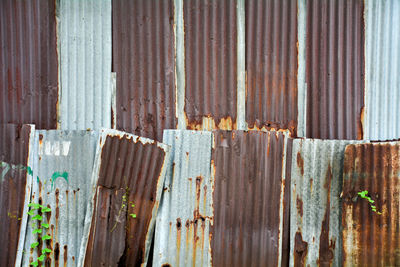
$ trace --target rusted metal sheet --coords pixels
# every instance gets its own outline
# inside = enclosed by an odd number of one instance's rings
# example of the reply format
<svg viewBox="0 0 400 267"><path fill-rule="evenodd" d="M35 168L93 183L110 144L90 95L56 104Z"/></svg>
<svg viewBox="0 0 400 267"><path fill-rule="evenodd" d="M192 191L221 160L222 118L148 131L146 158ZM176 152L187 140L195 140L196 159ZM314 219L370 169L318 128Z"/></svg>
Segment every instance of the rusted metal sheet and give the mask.
<svg viewBox="0 0 400 267"><path fill-rule="evenodd" d="M337 140L295 139L293 145L291 179L291 198L290 221L290 266L340 266L341 258L341 249L340 198L343 170L343 162L344 152L346 145L356 141Z"/></svg>
<svg viewBox="0 0 400 267"><path fill-rule="evenodd" d="M35 132L34 158L32 169L34 179L31 199L31 203L38 203L51 209L49 213L37 213L43 217L40 225L38 221L33 220L34 216L29 216L24 248L22 255L22 266L28 266L42 255L42 249L47 248L52 251L45 256L44 262L46 266L77 266L82 240L88 201L91 199L92 183L91 177L98 139L98 132L84 131L75 131L41 130ZM48 230L42 227L42 233L37 234L33 231L45 222L49 224ZM40 242L36 248L31 248L31 243ZM47 240L41 240L47 233L51 238Z"/></svg>
<svg viewBox="0 0 400 267"><path fill-rule="evenodd" d="M330 0L326 1L310 0L307 3L306 42L306 89L307 93L306 136L311 138L334 139L363 139L362 127L364 104L364 77L365 71L364 41L365 37L364 28L364 0Z"/></svg>
<svg viewBox="0 0 400 267"><path fill-rule="evenodd" d="M165 130L163 142L171 146L171 157L168 166L160 208L157 218L153 266L210 266L211 257L210 248L209 227L212 220L212 209L211 205L212 193L212 185L210 165L211 161L212 132L179 130Z"/></svg>
<svg viewBox="0 0 400 267"><path fill-rule="evenodd" d="M97 185L97 200L89 205L86 221L91 221L91 232L84 232L85 240L82 252L86 257L79 260L79 265L90 266L135 266L146 265L153 236L154 226L162 191L169 154L169 147L155 141L114 130L103 130L101 135L100 146L97 153L93 179ZM136 218L132 215L136 213ZM87 238L91 242L86 242Z"/></svg>
<svg viewBox="0 0 400 267"><path fill-rule="evenodd" d="M55 4L55 0L45 0L21 1L5 0L0 2L0 114L0 123L34 123L38 129L53 129L57 127L58 72L57 54Z"/></svg>
<svg viewBox="0 0 400 267"><path fill-rule="evenodd" d="M400 208L399 204L400 164L400 143L395 141L390 143L377 143L350 145L346 147L344 159L343 194L342 224L343 228L343 266L400 266L399 246L400 240L399 230L400 226L399 215ZM375 202L370 204L368 200L361 197L358 193L366 190L369 192L365 195ZM371 206L375 206L375 212Z"/></svg>
<svg viewBox="0 0 400 267"><path fill-rule="evenodd" d="M215 129L236 129L237 105L237 25L236 2L228 0L215 1L209 0L184 0L183 4L185 44L185 104L186 128L199 130L204 129L208 130Z"/></svg>
<svg viewBox="0 0 400 267"><path fill-rule="evenodd" d="M213 266L278 266L287 262L286 255L282 255L282 251L287 251L287 242L282 242L289 237L284 235L289 232L283 228L288 226L288 221L284 222L284 218L288 219L287 209L282 206L289 204L289 191L284 189L290 185L290 177L286 175L287 167L286 162L291 163L291 154L287 153L291 144L282 132L271 132L215 131L214 136L214 148L212 154L212 174L214 179L213 196L213 217L211 229L211 253Z"/></svg>
<svg viewBox="0 0 400 267"><path fill-rule="evenodd" d="M175 77L174 19L174 9L173 0L162 1L150 0L112 0L113 38L112 46L113 52L113 72L116 72L117 85L116 102L117 129L122 130L161 141L163 129L176 129L177 121L175 112L176 108Z"/></svg>
<svg viewBox="0 0 400 267"><path fill-rule="evenodd" d="M246 121L250 129L289 129L292 135L297 135L297 70L298 66L297 51L297 0L285 0L281 1L267 0L246 0L246 70L247 74L246 99Z"/></svg>
<svg viewBox="0 0 400 267"><path fill-rule="evenodd" d="M0 239L2 243L2 247L0 250L0 266L13 266L18 262L17 258L17 250L22 251L23 239L25 235L25 230L27 217L26 212L26 206L30 196L31 192L32 177L27 167L30 160L30 154L32 147L34 132L34 126L26 125L0 124L0 219Z"/></svg>

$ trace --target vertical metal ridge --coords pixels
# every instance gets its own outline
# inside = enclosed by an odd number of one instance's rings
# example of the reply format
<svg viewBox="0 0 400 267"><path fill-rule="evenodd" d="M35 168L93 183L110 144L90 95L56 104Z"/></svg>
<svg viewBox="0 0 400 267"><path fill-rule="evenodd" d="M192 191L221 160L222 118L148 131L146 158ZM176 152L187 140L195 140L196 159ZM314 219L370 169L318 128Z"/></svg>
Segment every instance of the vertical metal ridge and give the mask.
<svg viewBox="0 0 400 267"><path fill-rule="evenodd" d="M113 70L116 74L117 82L117 115L117 128L122 130L158 140L162 140L162 133L164 128L176 128L177 124L176 111L176 104L174 30L174 1L151 1L139 0L131 1L117 0L112 2L113 38Z"/></svg>
<svg viewBox="0 0 400 267"><path fill-rule="evenodd" d="M289 129L293 136L297 136L297 131L298 102L297 83L298 53L297 42L298 38L297 33L297 13L298 9L296 0L275 1L246 1L246 69L247 73L246 92L246 121L250 129Z"/></svg>
<svg viewBox="0 0 400 267"><path fill-rule="evenodd" d="M61 61L60 67L61 73L60 110L60 121L61 129L69 130L99 129L102 127L111 127L111 14L111 0L91 1L69 1L61 0L58 8L60 16L59 26L61 43L60 55Z"/></svg>
<svg viewBox="0 0 400 267"><path fill-rule="evenodd" d="M237 20L237 120L237 130L247 130L246 119L246 63L246 23L245 0L237 0L236 6Z"/></svg>
<svg viewBox="0 0 400 267"><path fill-rule="evenodd" d="M0 40L2 48L0 52L0 98L1 110L0 123L33 123L38 128L52 129L57 127L57 110L58 84L56 40L55 4L52 0L23 2L6 0L0 3Z"/></svg>
<svg viewBox="0 0 400 267"><path fill-rule="evenodd" d="M183 8L185 39L185 97L184 110L186 118L186 125L188 129L204 130L221 129L236 129L237 109L237 37L237 23L236 2L227 0L219 1L202 0L198 1L183 0Z"/></svg>
<svg viewBox="0 0 400 267"><path fill-rule="evenodd" d="M351 1L312 1L307 1L307 24L306 41L307 45L306 56L307 109L307 137L331 139L363 139L362 119L364 107L364 36L364 1L359 0Z"/></svg>

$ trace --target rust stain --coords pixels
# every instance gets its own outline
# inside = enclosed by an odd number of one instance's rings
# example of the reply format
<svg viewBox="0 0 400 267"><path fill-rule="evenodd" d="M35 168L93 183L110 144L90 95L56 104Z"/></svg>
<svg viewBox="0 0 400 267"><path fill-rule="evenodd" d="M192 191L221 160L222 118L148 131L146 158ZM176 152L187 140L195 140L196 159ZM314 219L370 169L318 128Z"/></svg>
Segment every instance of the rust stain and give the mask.
<svg viewBox="0 0 400 267"><path fill-rule="evenodd" d="M54 253L55 267L58 267L59 265L59 259L60 251L59 244L57 241L55 245Z"/></svg>
<svg viewBox="0 0 400 267"><path fill-rule="evenodd" d="M297 209L298 211L298 215L299 213L302 218L303 216L303 201L298 197L300 196L297 196L296 203Z"/></svg>
<svg viewBox="0 0 400 267"><path fill-rule="evenodd" d="M262 131L266 132L270 131L287 133L287 131L290 135L290 137L296 138L297 136L297 123L293 121L290 121L287 126L288 127L281 127L281 123L267 122L261 127L257 126L257 124L251 127L249 125L248 130L258 131Z"/></svg>
<svg viewBox="0 0 400 267"><path fill-rule="evenodd" d="M363 106L362 105L360 113L360 117L357 133L357 138L358 140L362 140L363 138L363 131L365 123L365 107Z"/></svg>
<svg viewBox="0 0 400 267"><path fill-rule="evenodd" d="M222 118L219 120L214 119L211 115L204 116L199 120L195 120L191 122L187 121L187 117L185 114L187 129L192 130L206 130L208 131L220 129L225 130L232 130L237 129L237 125L236 120L233 120L230 116Z"/></svg>
<svg viewBox="0 0 400 267"><path fill-rule="evenodd" d="M67 245L64 245L64 267L68 266L67 265L68 257L68 249Z"/></svg>
<svg viewBox="0 0 400 267"><path fill-rule="evenodd" d="M298 152L297 155L297 164L300 169L301 173L301 176L304 176L304 161L302 157L300 152Z"/></svg>
<svg viewBox="0 0 400 267"><path fill-rule="evenodd" d="M164 264L160 267L171 267L171 265L167 263L168 264Z"/></svg>
<svg viewBox="0 0 400 267"><path fill-rule="evenodd" d="M296 232L295 238L294 251L294 266L297 267L305 266L308 249L308 243L304 241L300 232Z"/></svg>
<svg viewBox="0 0 400 267"><path fill-rule="evenodd" d="M55 219L56 223L55 224L56 230L56 234L58 233L59 221L58 223L59 219L59 189L57 188L55 192L56 202L56 214Z"/></svg>

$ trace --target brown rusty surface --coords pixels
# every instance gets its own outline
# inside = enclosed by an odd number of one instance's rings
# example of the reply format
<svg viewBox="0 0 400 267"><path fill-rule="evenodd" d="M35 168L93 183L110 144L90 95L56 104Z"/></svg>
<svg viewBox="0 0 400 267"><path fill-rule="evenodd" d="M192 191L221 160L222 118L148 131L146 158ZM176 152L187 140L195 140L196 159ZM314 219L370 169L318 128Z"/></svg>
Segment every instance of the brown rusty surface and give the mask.
<svg viewBox="0 0 400 267"><path fill-rule="evenodd" d="M363 135L362 131L361 118L364 102L365 73L364 58L364 4L364 0L331 0L325 1L311 0L307 2L306 43L306 68L307 100L306 136L311 138L334 139L362 139Z"/></svg>
<svg viewBox="0 0 400 267"><path fill-rule="evenodd" d="M298 65L297 32L297 0L284 0L280 1L270 0L248 0L246 3L246 69L247 73L246 96L246 119L249 128L284 129L289 129L292 135L297 135L297 69Z"/></svg>
<svg viewBox="0 0 400 267"><path fill-rule="evenodd" d="M209 0L183 0L184 10L185 52L185 85L185 112L188 129L236 129L237 102L237 43L236 2L228 0L213 1Z"/></svg>
<svg viewBox="0 0 400 267"><path fill-rule="evenodd" d="M344 167L343 197L342 218L343 230L342 234L343 240L343 266L400 266L400 232L399 213L400 209L399 198L400 192L399 188L400 174L400 143L379 143L355 145L348 145L345 152ZM368 196L373 200L377 212L373 211L368 201L360 197L357 192L368 190Z"/></svg>
<svg viewBox="0 0 400 267"><path fill-rule="evenodd" d="M0 239L3 245L0 251L0 266L13 266L15 262L20 231L21 231L21 219L23 215L23 211L25 196L25 191L27 172L22 166L27 166L30 136L31 127L26 125L21 126L8 124L9 125L0 124L0 214ZM20 167L14 168L10 167L19 165ZM4 166L5 163L9 166Z"/></svg>
<svg viewBox="0 0 400 267"><path fill-rule="evenodd" d="M158 206L156 193L160 179L166 152L155 143L144 144L136 139L125 136L114 136L108 135L101 152L101 158L98 185L105 188L99 190L104 192L98 198L95 218L110 218L109 220L118 222L117 226L125 230L123 235L119 232L115 235L116 227L111 234L112 227L107 219L99 225L98 219L95 220L96 225L91 233L93 241L88 244L86 255L86 266L118 266L139 266L146 261L146 252L148 255L150 240L146 240L147 235L154 231L150 227L154 205ZM114 242L120 246L109 252L109 245ZM129 214L136 214L137 218L132 218ZM92 262L87 262L89 257ZM107 253L107 257L102 256Z"/></svg>
<svg viewBox="0 0 400 267"><path fill-rule="evenodd" d="M300 232L296 232L295 236L294 249L294 256L293 254L294 262L294 267L297 267L306 266L306 259L308 251L308 243L304 241Z"/></svg>
<svg viewBox="0 0 400 267"><path fill-rule="evenodd" d="M1 0L0 6L0 123L33 123L40 129L55 129L57 125L58 74L55 7L55 0L39 0L25 1Z"/></svg>
<svg viewBox="0 0 400 267"><path fill-rule="evenodd" d="M281 202L289 204L288 195L289 191L284 189L283 185L285 138L281 132L271 132L215 131L215 147L212 154L215 170L215 182L213 196L214 219L211 229L211 250L213 266L278 266L279 248L282 244L282 233L284 233L284 238L288 239L288 215L284 208L283 214L285 230L281 229ZM288 247L282 250L288 252ZM283 195L285 200L280 199Z"/></svg>
<svg viewBox="0 0 400 267"><path fill-rule="evenodd" d="M161 141L163 129L174 129L177 123L175 111L176 100L175 85L175 59L174 36L174 11L173 0L158 1L154 0L112 0L113 33L113 72L116 72L116 102L117 129Z"/></svg>

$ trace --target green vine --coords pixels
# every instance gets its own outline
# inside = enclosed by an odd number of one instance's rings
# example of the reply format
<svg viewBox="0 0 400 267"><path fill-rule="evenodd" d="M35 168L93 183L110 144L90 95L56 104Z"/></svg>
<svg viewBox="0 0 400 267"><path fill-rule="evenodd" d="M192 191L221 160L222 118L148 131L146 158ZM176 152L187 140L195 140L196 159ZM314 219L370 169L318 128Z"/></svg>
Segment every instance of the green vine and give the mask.
<svg viewBox="0 0 400 267"><path fill-rule="evenodd" d="M51 238L48 231L49 229L49 223L43 222L43 216L41 215L51 211L50 207L46 207L37 203L32 203L32 202L27 205L31 209L27 213L31 218L32 222L33 234L38 234L37 240L43 239L42 241L50 240ZM39 262L43 262L47 253L52 253L51 249L46 247L41 250L41 255L34 261L29 264L35 267L39 265ZM30 246L32 250L39 246L39 242L34 242Z"/></svg>
<svg viewBox="0 0 400 267"><path fill-rule="evenodd" d="M124 210L127 206L127 202L129 192L129 188L127 187L126 187L124 195L122 197L122 203L120 208L118 212L117 218L119 218L121 214L122 210ZM129 213L129 216L132 218L136 218L136 214L134 213ZM117 220L110 231L111 232L113 232L117 225ZM130 207L133 209L135 206L133 202L131 201L129 201Z"/></svg>
<svg viewBox="0 0 400 267"><path fill-rule="evenodd" d="M383 213L377 211L376 208L375 204L374 206L375 201L371 198L368 196L368 192L369 191L366 190L358 192L358 194L361 198L366 199L369 203L372 211L380 215Z"/></svg>

